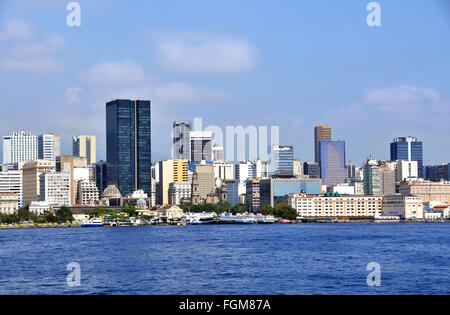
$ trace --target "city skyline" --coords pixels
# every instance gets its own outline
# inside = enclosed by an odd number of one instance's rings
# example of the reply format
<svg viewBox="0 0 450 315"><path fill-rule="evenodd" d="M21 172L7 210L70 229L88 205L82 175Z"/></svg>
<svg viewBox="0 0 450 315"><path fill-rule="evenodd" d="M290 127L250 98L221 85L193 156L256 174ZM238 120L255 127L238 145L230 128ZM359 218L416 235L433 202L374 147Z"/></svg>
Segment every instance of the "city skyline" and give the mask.
<svg viewBox="0 0 450 315"><path fill-rule="evenodd" d="M380 1L383 12L382 27L372 29L366 25L366 3L356 1L344 6L327 0L312 3L266 4L239 3L240 12L235 12L233 2L225 4L201 1L200 5L206 13L221 10L225 15L212 19L178 0L170 11L165 3L143 4L139 10L116 1L79 1L82 9L82 25L71 29L65 24L66 4L59 1L39 0L22 7L23 1L5 1L0 8L0 52L2 56L0 82L4 87L2 102L6 104L3 117L10 117L0 125L0 135L6 135L13 131L27 130L35 134L56 133L61 136L62 154L71 154L71 137L81 134L97 135L98 160L106 159L106 146L103 104L111 98L152 99L155 137L152 150L156 161L170 157L171 127L174 120L190 120L201 116L206 124L219 126L280 125L280 144L295 146L295 157L305 161L314 161L313 126L324 121L333 127L334 138L347 141L347 158L360 164L369 156L389 160L389 150L386 146L394 137L414 135L424 142L424 165L444 163L450 154L445 126L450 114L449 67L450 44L441 38L448 38L450 27L444 1L435 0L426 4L413 0L407 7L398 1ZM165 13L154 16L151 22L137 18L128 24L110 25L109 19L140 16L156 11ZM191 58L179 54L180 50L203 59ZM21 107L26 115L17 115L16 107ZM32 102L26 95L39 95ZM370 137L372 146L365 145ZM113 47L112 42L122 44Z"/></svg>

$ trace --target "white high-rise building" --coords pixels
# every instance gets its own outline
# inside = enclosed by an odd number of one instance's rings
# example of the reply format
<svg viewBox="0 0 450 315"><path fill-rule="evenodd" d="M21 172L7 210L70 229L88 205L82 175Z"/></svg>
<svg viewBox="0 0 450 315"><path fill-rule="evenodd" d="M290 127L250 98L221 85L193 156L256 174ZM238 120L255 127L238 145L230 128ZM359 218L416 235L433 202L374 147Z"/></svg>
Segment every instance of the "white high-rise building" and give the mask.
<svg viewBox="0 0 450 315"><path fill-rule="evenodd" d="M213 161L216 162L224 161L224 147L214 146L213 145L212 150Z"/></svg>
<svg viewBox="0 0 450 315"><path fill-rule="evenodd" d="M191 198L191 191L192 193L191 183L187 182L174 182L169 184L168 197L169 195L169 204L174 205L182 205L182 201L185 200L190 200Z"/></svg>
<svg viewBox="0 0 450 315"><path fill-rule="evenodd" d="M214 162L214 167L215 179L219 178L224 181L225 180L230 180L234 179L234 165L230 163L224 162Z"/></svg>
<svg viewBox="0 0 450 315"><path fill-rule="evenodd" d="M411 161L399 160L398 162L397 160L396 176L396 180L397 182L401 182L406 179L409 178L417 178L419 173L418 170L418 162L416 161Z"/></svg>
<svg viewBox="0 0 450 315"><path fill-rule="evenodd" d="M11 164L32 161L38 159L38 137L33 135L29 132L22 131L20 132L13 132L11 135L3 137L3 164Z"/></svg>
<svg viewBox="0 0 450 315"><path fill-rule="evenodd" d="M39 159L51 161L55 161L57 156L60 156L60 137L59 135L49 134L43 134L45 135L40 135L38 138L38 157Z"/></svg>
<svg viewBox="0 0 450 315"><path fill-rule="evenodd" d="M49 204L57 207L60 206L70 206L71 202L71 183L70 176L69 172L61 172L52 171L40 175L40 197L41 201L45 201Z"/></svg>
<svg viewBox="0 0 450 315"><path fill-rule="evenodd" d="M96 183L88 180L82 180L78 182L78 198L77 200L79 205L95 205L96 203L99 199L99 190L97 186L96 187Z"/></svg>
<svg viewBox="0 0 450 315"><path fill-rule="evenodd" d="M0 172L0 193L13 193L19 197L19 207L22 207L23 203L23 177L22 170L9 170L4 172Z"/></svg>
<svg viewBox="0 0 450 315"><path fill-rule="evenodd" d="M255 160L251 161L252 165L252 176L254 179L267 178L268 176L268 163L264 161L257 159L259 160Z"/></svg>
<svg viewBox="0 0 450 315"><path fill-rule="evenodd" d="M247 179L251 179L253 176L253 165L252 163L247 161L248 162L239 162L241 163L235 165L235 179L239 181L246 181Z"/></svg>

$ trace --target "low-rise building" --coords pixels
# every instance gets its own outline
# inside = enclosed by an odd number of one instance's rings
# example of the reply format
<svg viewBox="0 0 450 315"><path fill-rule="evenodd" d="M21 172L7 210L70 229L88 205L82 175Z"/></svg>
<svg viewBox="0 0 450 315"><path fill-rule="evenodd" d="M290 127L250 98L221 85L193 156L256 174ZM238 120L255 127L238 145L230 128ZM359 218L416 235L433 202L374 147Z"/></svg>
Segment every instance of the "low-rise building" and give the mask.
<svg viewBox="0 0 450 315"><path fill-rule="evenodd" d="M342 196L338 194L330 194L328 196L301 194L289 194L289 203L293 208L297 210L299 217L308 218L319 218L324 217L329 218L348 217L369 218L373 218L377 212L381 212L382 208L382 197L376 196L362 196L354 195Z"/></svg>
<svg viewBox="0 0 450 315"><path fill-rule="evenodd" d="M52 210L52 207L48 202L44 201L32 201L29 205L29 212L32 213L39 215L43 214Z"/></svg>
<svg viewBox="0 0 450 315"><path fill-rule="evenodd" d="M19 196L13 193L7 192L4 192L0 193L0 213L4 215L12 215L17 213L19 208Z"/></svg>
<svg viewBox="0 0 450 315"><path fill-rule="evenodd" d="M389 216L399 216L404 219L424 219L423 201L420 197L412 195L408 195L394 194L396 195L384 196L383 199L383 207L382 214Z"/></svg>

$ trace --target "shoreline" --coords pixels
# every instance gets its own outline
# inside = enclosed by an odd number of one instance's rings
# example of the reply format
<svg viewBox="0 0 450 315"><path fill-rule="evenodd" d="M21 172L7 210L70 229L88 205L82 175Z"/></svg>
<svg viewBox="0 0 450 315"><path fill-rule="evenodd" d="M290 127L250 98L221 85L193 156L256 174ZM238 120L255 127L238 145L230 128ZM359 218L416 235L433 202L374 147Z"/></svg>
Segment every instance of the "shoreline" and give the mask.
<svg viewBox="0 0 450 315"><path fill-rule="evenodd" d="M285 224L273 223L276 225L290 225L313 224L323 225L325 224L329 225L352 224L362 224L360 223L369 224L418 224L422 224L431 223L436 224L440 223L441 224L450 223L450 219L445 221L388 221L367 221L333 222L309 222L305 223L301 222L292 222L289 224ZM32 225L4 226L0 226L0 230L6 230L29 229L45 229L68 228L81 228L80 224L61 225L47 224L43 224L41 225ZM152 225L148 225L126 226L127 227L133 227L156 226L179 226L177 225ZM218 225L249 225L247 224L215 224ZM254 225L274 225L272 224L251 224ZM216 225L214 224L204 224L207 225ZM102 226L108 228L111 226Z"/></svg>

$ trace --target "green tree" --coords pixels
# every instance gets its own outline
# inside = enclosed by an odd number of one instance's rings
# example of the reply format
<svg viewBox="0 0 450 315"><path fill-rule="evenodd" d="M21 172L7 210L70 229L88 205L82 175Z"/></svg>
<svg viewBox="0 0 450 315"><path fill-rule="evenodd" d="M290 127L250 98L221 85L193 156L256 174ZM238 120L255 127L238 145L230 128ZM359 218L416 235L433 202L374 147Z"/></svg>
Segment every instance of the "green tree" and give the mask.
<svg viewBox="0 0 450 315"><path fill-rule="evenodd" d="M275 207L274 211L274 215L281 218L285 219L294 220L297 218L297 211L289 205L286 203L282 202Z"/></svg>
<svg viewBox="0 0 450 315"><path fill-rule="evenodd" d="M127 214L129 217L133 217L136 216L137 212L135 207L133 206L126 206L122 208L122 212Z"/></svg>
<svg viewBox="0 0 450 315"><path fill-rule="evenodd" d="M105 208L106 209L100 208L96 208L91 211L90 212L90 218L97 218L107 216L111 216L115 214L114 210L113 209Z"/></svg>
<svg viewBox="0 0 450 315"><path fill-rule="evenodd" d="M249 207L247 205L243 204L237 204L231 208L231 213L234 215L238 213L245 213L249 211Z"/></svg>
<svg viewBox="0 0 450 315"><path fill-rule="evenodd" d="M259 212L260 213L264 215L273 215L274 213L274 208L269 204L265 204L260 207Z"/></svg>
<svg viewBox="0 0 450 315"><path fill-rule="evenodd" d="M220 202L216 205L218 212L218 214L223 213L227 213L231 211L231 204L230 206L229 202L225 201L226 202Z"/></svg>
<svg viewBox="0 0 450 315"><path fill-rule="evenodd" d="M56 221L61 222L65 222L70 221L70 222L74 220L73 215L71 211L68 207L63 206L55 212Z"/></svg>
<svg viewBox="0 0 450 315"><path fill-rule="evenodd" d="M22 221L29 221L31 217L29 209L29 207L27 206L19 209L17 215L19 220Z"/></svg>

